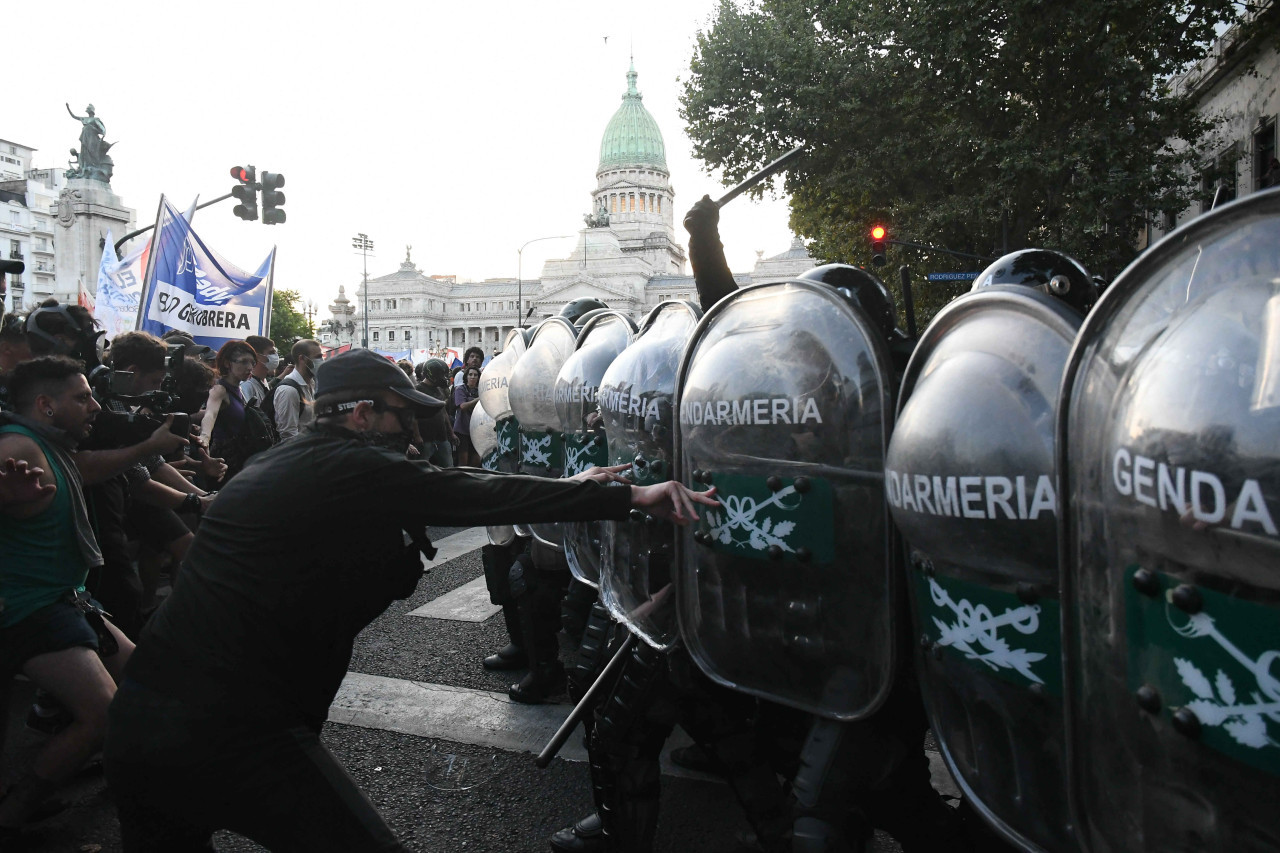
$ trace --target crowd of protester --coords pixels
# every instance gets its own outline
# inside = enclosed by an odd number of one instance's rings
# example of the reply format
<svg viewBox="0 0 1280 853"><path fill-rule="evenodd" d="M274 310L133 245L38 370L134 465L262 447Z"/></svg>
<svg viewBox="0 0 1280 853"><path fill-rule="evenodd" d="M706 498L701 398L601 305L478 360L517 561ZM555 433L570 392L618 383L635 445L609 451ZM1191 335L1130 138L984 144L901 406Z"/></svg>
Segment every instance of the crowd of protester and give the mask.
<svg viewBox="0 0 1280 853"><path fill-rule="evenodd" d="M177 577L205 511L254 456L300 435L315 421L316 376L324 351L315 340L297 340L283 359L270 337L228 341L216 352L175 331L162 338L137 330L106 341L88 310L48 300L26 314L10 313L0 318L0 628L0 701L7 707L14 677L21 673L37 687L26 725L49 738L17 783L0 790L0 850L31 821L42 819L59 806L51 795L103 747L107 710L139 634ZM484 353L474 346L452 371L441 359L398 364L420 392L445 404L436 409L415 408L417 434L408 452L441 468L479 464L468 434Z"/></svg>

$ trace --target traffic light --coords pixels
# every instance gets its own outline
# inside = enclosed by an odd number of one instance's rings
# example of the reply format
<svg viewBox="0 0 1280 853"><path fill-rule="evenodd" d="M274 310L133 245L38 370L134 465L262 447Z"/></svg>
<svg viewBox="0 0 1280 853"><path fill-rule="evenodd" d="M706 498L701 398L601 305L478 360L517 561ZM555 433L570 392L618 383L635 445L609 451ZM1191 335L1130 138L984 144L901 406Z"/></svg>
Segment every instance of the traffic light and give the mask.
<svg viewBox="0 0 1280 853"><path fill-rule="evenodd" d="M285 203L286 199L285 194L278 190L286 184L283 174L264 171L261 182L262 192L262 220L264 224L277 224L286 222L286 212L280 209Z"/></svg>
<svg viewBox="0 0 1280 853"><path fill-rule="evenodd" d="M258 219L256 171L255 167L251 165L247 167L234 166L230 171L231 176L238 182L231 190L231 195L240 202L233 210L234 215L247 221L254 221Z"/></svg>
<svg viewBox="0 0 1280 853"><path fill-rule="evenodd" d="M871 234L872 263L876 266L884 266L887 262L885 254L888 236L887 231L883 226L877 225L872 227Z"/></svg>

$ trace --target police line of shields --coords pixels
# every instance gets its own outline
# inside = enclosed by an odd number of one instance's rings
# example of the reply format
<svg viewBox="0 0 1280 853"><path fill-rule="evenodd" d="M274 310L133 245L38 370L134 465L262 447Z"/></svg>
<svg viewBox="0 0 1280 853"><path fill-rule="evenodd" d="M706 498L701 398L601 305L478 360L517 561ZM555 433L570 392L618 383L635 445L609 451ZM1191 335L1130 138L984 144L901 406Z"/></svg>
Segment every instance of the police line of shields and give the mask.
<svg viewBox="0 0 1280 853"><path fill-rule="evenodd" d="M575 351L564 363L557 377L554 390L556 407L565 443L563 477L572 477L592 467L609 465L609 454L603 420L598 407L598 392L606 370L627 346L636 330L635 322L619 311L602 311L587 321L578 337ZM570 570L575 578L593 588L598 588L606 522L567 522L562 525L564 554Z"/></svg>
<svg viewBox="0 0 1280 853"><path fill-rule="evenodd" d="M862 310L837 289L812 280L755 285L730 294L699 320L693 306L661 306L606 369L597 394L612 463L631 462L638 483L675 477L694 490L715 486L722 505L679 532L646 517L607 526L602 542L583 536L568 547L582 566L595 559L601 594L612 615L657 649L682 641L702 671L721 684L834 721L858 721L877 711L901 667L914 669L940 750L969 807L1011 848L1037 851L1280 850L1280 813L1273 805L1280 766L1280 319L1280 195L1279 191L1255 194L1194 220L1145 253L1107 288L1095 307L1088 273L1027 255L1011 260L941 312L922 336L899 383L883 340ZM560 422L567 433L590 415L585 403ZM897 638L910 635L914 660L899 660Z"/></svg>

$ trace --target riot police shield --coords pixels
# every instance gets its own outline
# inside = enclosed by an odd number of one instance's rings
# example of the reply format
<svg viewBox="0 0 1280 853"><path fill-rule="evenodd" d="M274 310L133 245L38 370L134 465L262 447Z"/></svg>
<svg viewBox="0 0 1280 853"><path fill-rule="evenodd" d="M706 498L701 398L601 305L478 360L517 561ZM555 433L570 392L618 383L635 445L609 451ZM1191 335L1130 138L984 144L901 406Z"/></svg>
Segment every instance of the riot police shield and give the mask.
<svg viewBox="0 0 1280 853"><path fill-rule="evenodd" d="M1255 194L1205 215L1171 234L1136 260L1108 289L1084 325L1066 367L1058 420L1057 461L1062 501L1063 633L1073 805L1087 849L1098 851L1280 850L1280 813L1274 799L1280 766L1280 533L1280 190Z"/></svg>
<svg viewBox="0 0 1280 853"><path fill-rule="evenodd" d="M477 454L481 460L481 467L487 470L496 471L500 470L500 458L495 421L480 402L473 408L470 423L470 435ZM491 544L503 546L508 545L515 539L515 531L511 525L487 526L487 533Z"/></svg>
<svg viewBox="0 0 1280 853"><path fill-rule="evenodd" d="M688 301L660 303L644 320L635 340L612 362L601 382L598 398L608 440L610 465L631 464L630 478L640 486L671 480L674 466L674 403L680 358L702 312ZM677 640L672 570L676 534L674 525L634 510L630 521L607 523L600 586L601 598L610 613L650 645L664 650Z"/></svg>
<svg viewBox="0 0 1280 853"><path fill-rule="evenodd" d="M502 351L484 367L479 385L480 403L495 422L497 461L497 470L514 474L519 468L519 425L512 411L509 396L509 384L512 372L527 347L529 330L513 329L507 337Z"/></svg>
<svg viewBox="0 0 1280 853"><path fill-rule="evenodd" d="M608 465L608 450L605 433L597 403L598 388L607 368L629 343L637 328L628 316L617 311L604 311L596 314L584 326L578 337L575 351L564 363L556 379L555 402L565 442L564 477L571 477L592 467ZM604 522L567 522L562 525L566 560L574 577L594 588L598 588Z"/></svg>
<svg viewBox="0 0 1280 853"><path fill-rule="evenodd" d="M1057 395L1065 363L1083 317L1062 301L1026 287L1006 285L976 291L949 304L936 317L916 347L901 385L898 415L884 465L890 510L911 554L907 580L913 637L918 637L916 669L938 744L968 803L1019 849L1065 851L1078 850L1067 801L1065 734L1062 693L1053 449Z"/></svg>
<svg viewBox="0 0 1280 853"><path fill-rule="evenodd" d="M564 439L554 397L556 378L564 362L574 350L577 331L571 323L560 317L553 317L542 322L535 331L524 354L520 358L510 376L509 399L513 414L519 425L520 456L519 469L521 473L558 479L562 475L564 462ZM535 539L556 551L563 551L563 538L558 524L536 524L530 526Z"/></svg>
<svg viewBox="0 0 1280 853"><path fill-rule="evenodd" d="M895 669L894 615L899 594L883 480L884 454L893 419L893 373L882 331L838 288L811 281L790 281L746 287L719 301L701 321L681 364L677 434L680 480L694 489L714 484L723 507L702 511L700 522L678 535L678 604L680 632L697 664L713 679L734 688L835 720L855 720L873 713L887 697Z"/></svg>

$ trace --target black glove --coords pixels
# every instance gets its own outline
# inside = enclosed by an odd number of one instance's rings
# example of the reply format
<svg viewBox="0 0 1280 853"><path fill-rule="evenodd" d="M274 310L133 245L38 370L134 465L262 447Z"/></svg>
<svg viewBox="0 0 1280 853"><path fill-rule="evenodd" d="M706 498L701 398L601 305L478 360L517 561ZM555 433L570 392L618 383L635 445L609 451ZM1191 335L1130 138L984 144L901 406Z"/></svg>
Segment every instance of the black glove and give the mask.
<svg viewBox="0 0 1280 853"><path fill-rule="evenodd" d="M719 240L718 224L719 220L719 208L709 195L705 195L689 210L682 223L691 236L691 243L705 241L711 242Z"/></svg>

